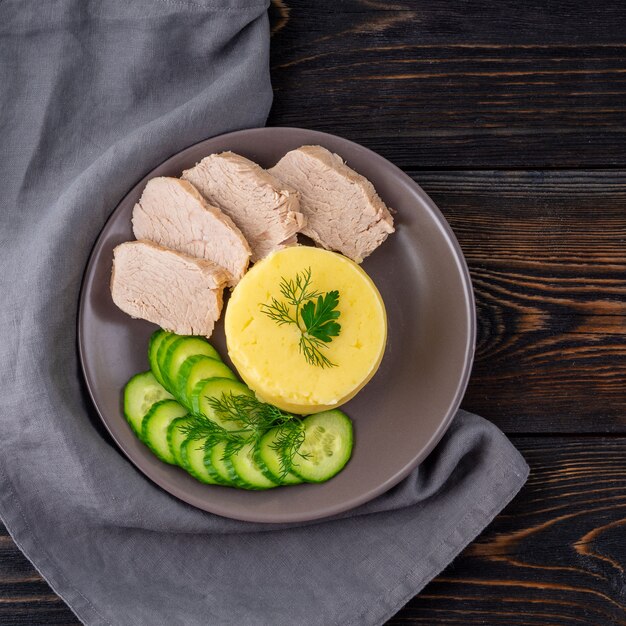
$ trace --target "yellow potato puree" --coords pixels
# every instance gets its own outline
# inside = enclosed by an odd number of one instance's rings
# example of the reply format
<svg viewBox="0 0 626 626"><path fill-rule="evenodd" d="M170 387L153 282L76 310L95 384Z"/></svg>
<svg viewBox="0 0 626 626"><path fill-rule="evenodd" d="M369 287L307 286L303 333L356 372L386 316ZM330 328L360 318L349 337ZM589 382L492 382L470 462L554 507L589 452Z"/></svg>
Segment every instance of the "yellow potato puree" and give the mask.
<svg viewBox="0 0 626 626"><path fill-rule="evenodd" d="M341 255L314 247L296 246L276 252L254 265L234 289L226 310L225 325L228 353L242 378L260 399L294 413L309 414L337 407L352 398L371 378L379 367L385 348L387 325L384 303L374 283L358 265ZM340 334L321 347L321 352L336 366L323 368L309 363L299 349L301 330L294 324L279 325L262 311L262 305L271 304L272 297L285 302L280 290L281 279L290 280L310 268L311 272L311 288L322 293L338 290L339 294L337 310L341 313L337 321L341 326ZM296 307L290 306L292 317Z"/></svg>

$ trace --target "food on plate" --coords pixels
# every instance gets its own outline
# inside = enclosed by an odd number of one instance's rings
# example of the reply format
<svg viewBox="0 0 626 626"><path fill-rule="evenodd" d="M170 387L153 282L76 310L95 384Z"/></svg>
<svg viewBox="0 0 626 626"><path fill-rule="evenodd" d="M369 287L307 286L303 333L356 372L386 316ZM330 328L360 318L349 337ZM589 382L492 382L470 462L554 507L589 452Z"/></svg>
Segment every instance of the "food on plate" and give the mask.
<svg viewBox="0 0 626 626"><path fill-rule="evenodd" d="M167 434L169 426L173 420L183 417L187 415L187 411L184 407L174 400L169 399L158 402L152 406L142 421L141 439L153 452L158 458L170 464L174 464L174 457L169 447L167 439Z"/></svg>
<svg viewBox="0 0 626 626"><path fill-rule="evenodd" d="M125 416L133 431L139 435L141 432L143 418L147 413L154 403L167 399L173 399L173 396L162 387L156 379L151 371L136 374L127 384L124 393L124 410Z"/></svg>
<svg viewBox="0 0 626 626"><path fill-rule="evenodd" d="M300 414L315 413L338 407L354 396L371 378L379 367L386 343L387 323L384 303L374 283L358 265L341 255L318 248L299 246L276 252L254 266L234 289L225 313L225 330L229 355L239 374L260 399L284 410Z"/></svg>
<svg viewBox="0 0 626 626"><path fill-rule="evenodd" d="M178 395L183 403L195 409L199 403L200 399L199 395L202 390L202 383L211 378L222 378L236 380L236 375L222 362L200 355L187 359L181 369L178 380Z"/></svg>
<svg viewBox="0 0 626 626"><path fill-rule="evenodd" d="M193 184L209 203L218 207L229 216L243 233L251 248L253 262L263 258L273 251L296 244L296 235L303 225L304 220L299 208L298 194L280 182L257 164L239 155L230 152L208 155L194 167L183 172L182 178Z"/></svg>
<svg viewBox="0 0 626 626"><path fill-rule="evenodd" d="M249 261L260 261L270 254L297 245L296 233L300 230L326 248L339 251L359 263L394 231L391 214L369 181L346 166L339 156L319 146L303 146L288 153L268 172L252 161L231 152L209 155L192 168L183 172L182 178L156 177L149 181L133 211L133 229L138 241L116 247L111 285L114 302L131 316L148 320L176 333L210 336L221 311L223 285L234 286L243 278ZM328 365L319 344L331 342L315 338L300 343L303 353ZM346 400L339 396L317 410ZM297 400L293 406L309 408L314 400L302 404ZM326 331L334 327L335 321L327 319Z"/></svg>
<svg viewBox="0 0 626 626"><path fill-rule="evenodd" d="M251 252L246 239L230 218L218 208L208 203L190 182L176 178L166 177L157 177L148 181L139 202L134 206L132 220L134 236L139 240L149 240L164 247L195 257L212 261L226 270L229 274L229 285L233 286L241 279L247 268Z"/></svg>
<svg viewBox="0 0 626 626"><path fill-rule="evenodd" d="M303 420L303 434L298 457L290 473L282 479L291 484L299 479L308 482L324 482L340 472L350 459L353 443L353 434L352 421L341 411L336 409L309 416ZM261 439L256 452L259 465L267 470L270 476L276 476L281 470L281 462L276 450L280 440L280 433L278 429L272 429Z"/></svg>
<svg viewBox="0 0 626 626"><path fill-rule="evenodd" d="M347 166L339 156L320 146L303 146L287 153L269 172L282 182L300 193L300 209L306 220L300 231L325 248L337 251L359 263L370 254L394 231L393 220L389 210L370 181Z"/></svg>
<svg viewBox="0 0 626 626"><path fill-rule="evenodd" d="M119 244L114 251L111 291L113 300L117 306L132 317L145 319L171 331L181 334L202 335L208 337L212 334L215 322L221 314L223 289L229 278L225 270L212 262L191 257L162 247L148 241L133 241Z"/></svg>
<svg viewBox="0 0 626 626"><path fill-rule="evenodd" d="M182 174L182 179L158 176L149 181L133 210L132 225L137 240L115 247L110 290L115 304L128 314L160 325L147 346L150 371L134 375L124 389L124 414L133 432L163 462L179 466L202 483L259 490L287 485L324 482L343 470L353 450L353 423L338 407L356 395L378 370L386 346L387 322L383 300L371 279L358 264L394 231L391 214L369 181L346 166L340 157L319 146L304 146L285 155L270 172L232 152L210 155ZM224 318L228 352L237 372L227 365L208 340L221 313L223 290L226 285L234 287ZM345 254L297 244L298 230L311 237L322 246ZM256 264L246 273L249 261Z"/></svg>
<svg viewBox="0 0 626 626"><path fill-rule="evenodd" d="M197 337L181 336L159 329L151 338L147 352L152 371L137 374L127 383L124 393L124 413L133 431L161 461L180 466L202 483L258 490L305 482L322 482L331 478L344 468L351 455L353 444L352 423L346 415L338 410L321 413L302 419L258 400L250 389L238 380L209 343ZM198 390L194 407L188 400L186 375L191 374L197 364L210 361L223 367L217 377L212 369L204 370L207 377L196 381L193 387Z"/></svg>

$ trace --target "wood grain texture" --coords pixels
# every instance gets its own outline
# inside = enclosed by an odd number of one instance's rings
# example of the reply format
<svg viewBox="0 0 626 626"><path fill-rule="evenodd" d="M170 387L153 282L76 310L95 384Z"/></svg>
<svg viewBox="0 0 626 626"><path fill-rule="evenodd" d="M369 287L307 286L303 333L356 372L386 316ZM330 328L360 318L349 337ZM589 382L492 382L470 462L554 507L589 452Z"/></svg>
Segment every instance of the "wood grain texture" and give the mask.
<svg viewBox="0 0 626 626"><path fill-rule="evenodd" d="M409 172L439 205L458 238L469 265L476 297L479 329L475 364L463 407L491 419L508 433L555 432L626 432L626 213L626 170L612 171L529 171Z"/></svg>
<svg viewBox="0 0 626 626"><path fill-rule="evenodd" d="M336 132L364 144L404 167L489 168L620 167L626 158L626 5L622 0L588 3L557 0L551 2L514 0L463 2L425 2L418 0L383 2L372 0L280 1L272 9L275 35L272 41L271 60L275 100L269 123Z"/></svg>
<svg viewBox="0 0 626 626"><path fill-rule="evenodd" d="M626 171L411 172L411 176L435 199L453 227L468 259L476 291L479 317L478 358L463 406L491 418L508 432L624 431L626 355ZM529 484L486 536L401 613L396 623L579 624L619 624L617 603L625 604L626 584L617 572L626 565L622 521L626 514L626 438L563 438L517 439L534 468ZM40 579L7 536L0 537L0 624L75 624L71 613ZM493 551L504 547L506 558ZM590 547L571 548L578 541ZM607 558L618 564L611 569Z"/></svg>
<svg viewBox="0 0 626 626"><path fill-rule="evenodd" d="M404 624L446 624L465 626L469 624L509 625L559 625L618 626L626 623L626 439L574 438L514 438L531 466L531 476L520 494L477 541L440 576L431 583L390 622L389 626Z"/></svg>
<svg viewBox="0 0 626 626"><path fill-rule="evenodd" d="M434 198L453 227L468 260L477 298L479 329L476 364L463 406L493 420L507 432L532 434L513 438L533 468L529 482L510 506L465 553L388 624L626 626L626 436L626 350L626 4L621 0L591 3L558 0L443 2L416 0L273 0L271 61L275 100L268 124L314 128L345 136L372 148L404 168ZM0 625L78 625L72 613L42 580L0 525Z"/></svg>
<svg viewBox="0 0 626 626"><path fill-rule="evenodd" d="M428 586L389 622L389 626L405 624L503 625L569 625L607 626L626 625L626 438L569 437L516 437L514 441L531 465L531 475L526 486L504 513L439 577ZM0 624L20 625L77 624L72 614L39 577L0 526Z"/></svg>
<svg viewBox="0 0 626 626"><path fill-rule="evenodd" d="M10 626L51 625L72 625L80 623L63 601L55 594L13 542L4 527L0 522L0 624Z"/></svg>

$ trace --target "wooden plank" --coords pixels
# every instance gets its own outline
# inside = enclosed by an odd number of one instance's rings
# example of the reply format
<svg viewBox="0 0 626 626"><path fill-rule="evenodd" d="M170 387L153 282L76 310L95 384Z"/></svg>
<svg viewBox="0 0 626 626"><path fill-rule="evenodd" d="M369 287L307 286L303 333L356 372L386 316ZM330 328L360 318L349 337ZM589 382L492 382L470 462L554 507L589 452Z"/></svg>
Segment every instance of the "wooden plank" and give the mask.
<svg viewBox="0 0 626 626"><path fill-rule="evenodd" d="M520 494L475 543L390 622L390 626L405 624L487 624L492 625L535 624L607 626L626 623L626 437L573 437L519 437L514 440L531 465L531 476ZM0 624L74 624L78 623L37 574L0 527Z"/></svg>
<svg viewBox="0 0 626 626"><path fill-rule="evenodd" d="M510 625L625 625L626 618L626 439L574 438L522 438L515 441L531 465L531 476L520 494L473 545L390 622L389 626L404 624L446 624L464 626L469 624Z"/></svg>
<svg viewBox="0 0 626 626"><path fill-rule="evenodd" d="M507 432L626 432L626 279L626 170L614 171L536 171L410 172L411 176L433 197L454 229L469 264L476 295L479 325L476 360L464 407L491 419Z"/></svg>
<svg viewBox="0 0 626 626"><path fill-rule="evenodd" d="M548 168L557 167L620 167L626 158L626 4L620 0L608 0L600 4L558 1L548 3L483 0L461 4L402 0L390 3L371 0L274 1L272 12L274 33L271 52L272 78L276 97L269 124L312 128L341 134L374 149L403 167L469 168L490 167Z"/></svg>
<svg viewBox="0 0 626 626"><path fill-rule="evenodd" d="M79 623L65 603L56 595L15 545L2 524L0 524L0 624L6 624L12 626L29 625L71 625Z"/></svg>

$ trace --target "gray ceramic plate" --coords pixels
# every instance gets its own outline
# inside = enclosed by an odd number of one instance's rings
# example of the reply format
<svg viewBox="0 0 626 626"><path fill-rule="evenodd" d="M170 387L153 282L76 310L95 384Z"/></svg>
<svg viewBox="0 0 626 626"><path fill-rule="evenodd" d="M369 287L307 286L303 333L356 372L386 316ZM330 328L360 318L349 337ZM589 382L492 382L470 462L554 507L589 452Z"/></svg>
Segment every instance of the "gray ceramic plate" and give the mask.
<svg viewBox="0 0 626 626"><path fill-rule="evenodd" d="M441 213L417 184L384 158L353 142L321 132L290 128L267 128L236 132L201 142L170 158L137 184L114 210L96 243L83 280L78 323L80 357L89 392L105 425L126 456L150 479L178 498L207 511L237 519L261 522L290 522L316 519L346 511L382 494L408 475L430 452L446 430L461 401L471 369L475 338L475 313L470 279L459 245ZM362 264L375 282L386 304L389 326L388 341L381 367L371 382L343 408L355 423L354 455L343 472L325 484L293 486L262 492L251 492L201 484L180 469L160 462L133 435L122 415L121 401L124 384L133 374L148 369L146 354L149 337L156 326L124 315L112 302L109 289L113 247L133 238L130 219L133 207L149 178L165 175L176 176L210 153L231 150L270 168L285 152L305 144L319 144L341 155L351 167L371 180L385 202L396 210L396 232ZM212 339L222 355L226 356L223 326L219 323Z"/></svg>

